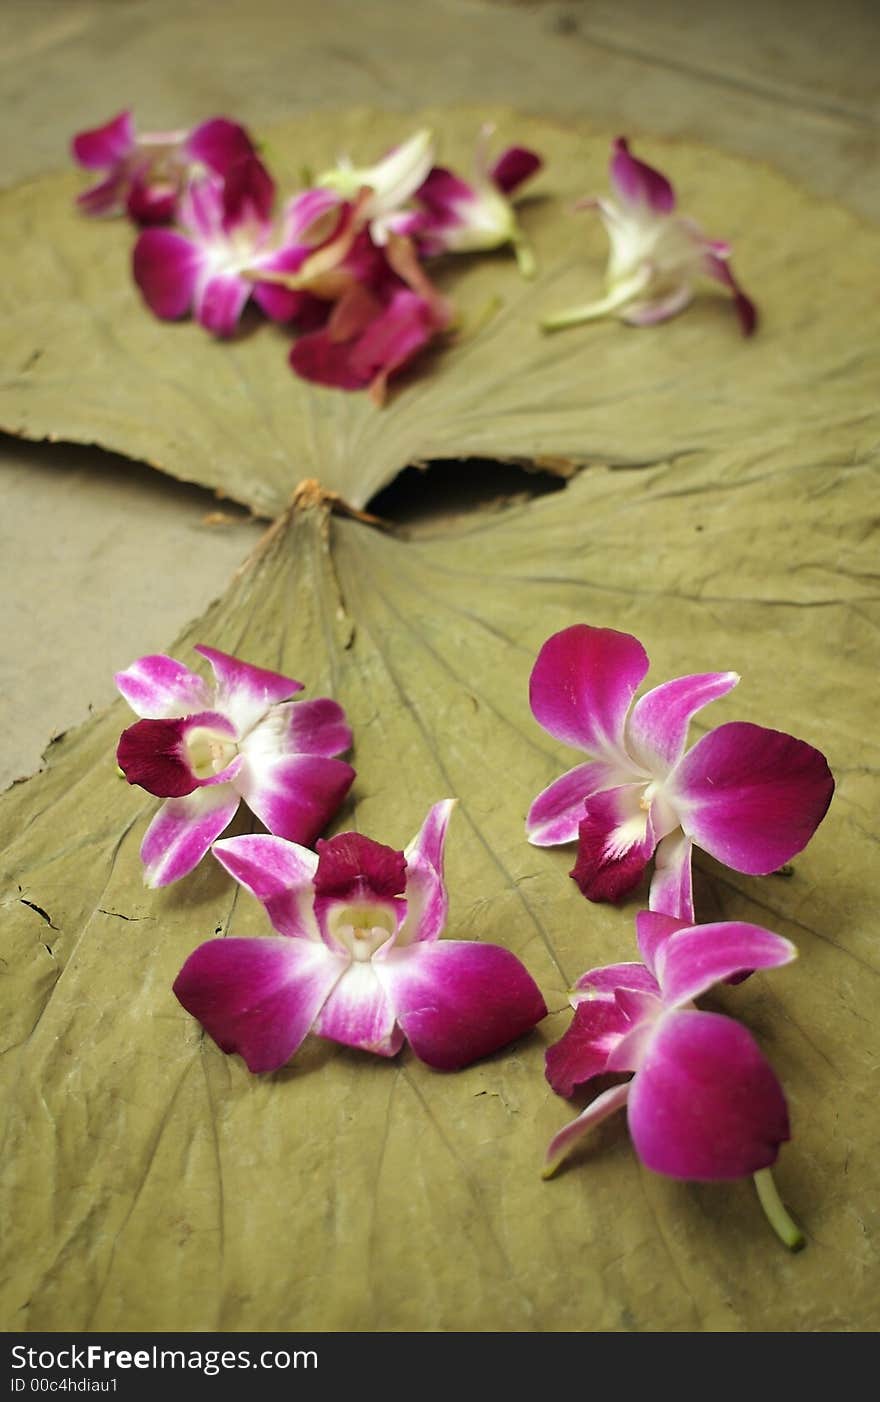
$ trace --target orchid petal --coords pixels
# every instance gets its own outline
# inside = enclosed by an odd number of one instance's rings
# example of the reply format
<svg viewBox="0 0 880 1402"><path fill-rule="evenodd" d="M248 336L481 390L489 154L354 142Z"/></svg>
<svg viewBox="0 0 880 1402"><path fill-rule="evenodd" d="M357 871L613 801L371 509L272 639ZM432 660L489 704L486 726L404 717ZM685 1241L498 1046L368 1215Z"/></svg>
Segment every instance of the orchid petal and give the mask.
<svg viewBox="0 0 880 1402"><path fill-rule="evenodd" d="M79 208L87 215L94 216L109 214L119 214L125 208L127 187L127 180L124 173L113 171L109 177L77 195L76 202Z"/></svg>
<svg viewBox="0 0 880 1402"><path fill-rule="evenodd" d="M682 930L692 928L692 921L653 911L640 911L636 917L636 930L638 947L645 965L656 977L657 960L661 949L668 939Z"/></svg>
<svg viewBox="0 0 880 1402"><path fill-rule="evenodd" d="M403 852L379 843L356 832L346 832L317 843L318 864L314 880L315 912L324 940L333 948L350 948L356 930L384 931L387 938L393 939L406 916L407 904L402 895L406 887L406 862Z"/></svg>
<svg viewBox="0 0 880 1402"><path fill-rule="evenodd" d="M678 764L666 784L667 795L680 815L682 829L696 844L733 869L753 875L767 874L779 868L805 847L828 808L835 785L824 756L810 745L789 735L745 722L730 722L703 736Z"/></svg>
<svg viewBox="0 0 880 1402"><path fill-rule="evenodd" d="M315 1034L343 1044L388 1057L396 1055L404 1042L403 1033L397 1025L395 1011L371 961L353 961L347 968L319 1013L314 1028Z"/></svg>
<svg viewBox="0 0 880 1402"><path fill-rule="evenodd" d="M583 1112L552 1139L547 1151L542 1176L546 1179L552 1176L576 1144L595 1127L627 1103L630 1090L630 1083L611 1087L595 1098Z"/></svg>
<svg viewBox="0 0 880 1402"><path fill-rule="evenodd" d="M327 757L334 757L350 749L353 743L352 734L342 707L330 698L320 697L286 703L277 707L277 713L287 720L285 744L292 751Z"/></svg>
<svg viewBox="0 0 880 1402"><path fill-rule="evenodd" d="M398 932L396 943L398 948L416 941L436 940L441 935L446 923L448 903L443 877L443 856L448 825L456 800L443 800L432 806L419 832L405 850L407 915Z"/></svg>
<svg viewBox="0 0 880 1402"><path fill-rule="evenodd" d="M198 323L211 333L219 337L230 337L236 330L244 307L250 297L253 285L250 281L234 273L216 273L200 281L193 297L193 310Z"/></svg>
<svg viewBox="0 0 880 1402"><path fill-rule="evenodd" d="M172 988L184 1008L196 1018L225 1053L239 1053L253 1073L273 1071L284 1065L300 1046L333 987L344 971L344 963L322 945L303 940L286 940L271 936L256 938L227 938L208 941L189 955Z"/></svg>
<svg viewBox="0 0 880 1402"><path fill-rule="evenodd" d="M577 860L570 874L586 898L595 901L617 901L638 885L656 845L650 815L641 805L643 785L628 785L591 796L587 801L585 815L580 824Z"/></svg>
<svg viewBox="0 0 880 1402"><path fill-rule="evenodd" d="M277 702L284 701L303 689L302 683L284 675L249 664L216 649L197 644L194 650L207 659L216 679L216 706L227 714L242 737Z"/></svg>
<svg viewBox="0 0 880 1402"><path fill-rule="evenodd" d="M232 819L239 805L239 797L230 783L199 788L184 797L167 799L148 827L140 851L145 870L144 879L150 888L164 887L186 875L196 867L211 845Z"/></svg>
<svg viewBox="0 0 880 1402"><path fill-rule="evenodd" d="M216 712L205 712L181 718L142 719L124 731L118 743L117 762L128 781L159 797L182 797L200 786L222 783L234 777L243 762L234 750L235 730L227 719ZM215 743L214 751L206 751L207 772L202 774L194 763L191 746L201 730Z"/></svg>
<svg viewBox="0 0 880 1402"><path fill-rule="evenodd" d="M535 718L554 738L616 762L625 762L624 735L625 720L633 695L647 672L649 664L644 648L634 637L617 631L580 624L568 628L550 637L541 648L530 678L530 703Z"/></svg>
<svg viewBox="0 0 880 1402"><path fill-rule="evenodd" d="M102 126L76 134L71 143L71 151L78 164L89 169L103 169L119 164L135 147L135 135L133 119L130 110L125 110Z"/></svg>
<svg viewBox="0 0 880 1402"><path fill-rule="evenodd" d="M624 784L632 776L621 766L598 761L581 764L570 770L542 791L532 803L526 821L526 834L529 842L537 846L549 846L574 841L577 837L586 799L598 792Z"/></svg>
<svg viewBox="0 0 880 1402"><path fill-rule="evenodd" d="M693 887L691 861L692 841L680 831L676 831L663 838L657 847L649 894L650 909L690 923L694 920Z"/></svg>
<svg viewBox="0 0 880 1402"><path fill-rule="evenodd" d="M388 947L373 959L377 974L388 991L402 1028L417 1058L438 1069L456 1070L490 1054L532 1029L548 1011L539 989L518 959L509 951L497 946L445 939L418 942L401 949Z"/></svg>
<svg viewBox="0 0 880 1402"><path fill-rule="evenodd" d="M790 1138L786 1103L777 1078L749 1032L735 1021L717 1014L689 1010L667 1013L652 1037L646 1057L631 1084L628 1111L629 1128L637 1153L648 1168L675 1178L710 1181L745 1177L775 1162L780 1144Z"/></svg>
<svg viewBox="0 0 880 1402"><path fill-rule="evenodd" d="M179 189L177 183L150 179L148 166L143 174L132 176L126 203L126 210L132 220L139 224L155 224L166 223L172 219L175 213L179 196Z"/></svg>
<svg viewBox="0 0 880 1402"><path fill-rule="evenodd" d="M489 170L489 177L502 194L508 196L529 179L540 169L543 163L541 157L530 149L518 146L512 146L503 151Z"/></svg>
<svg viewBox="0 0 880 1402"><path fill-rule="evenodd" d="M658 995L660 990L656 978L646 964L637 962L627 962L589 970L579 977L573 986L570 999L574 1008L585 1002L600 1000L609 1003L615 1002L617 992L621 988Z"/></svg>
<svg viewBox="0 0 880 1402"><path fill-rule="evenodd" d="M305 845L311 844L339 807L355 777L355 770L343 761L308 754L284 756L275 760L257 759L249 752L247 740L241 748L246 761L236 779L236 787L250 809L274 834Z"/></svg>
<svg viewBox="0 0 880 1402"><path fill-rule="evenodd" d="M314 188L303 191L289 200L284 211L284 229L285 241L296 243L311 230L316 223L331 211L338 211L342 198L335 190L323 188Z"/></svg>
<svg viewBox="0 0 880 1402"><path fill-rule="evenodd" d="M619 197L628 205L644 208L656 214L669 214L675 209L676 199L672 185L659 171L632 156L626 138L618 138L614 144L614 150L610 164L610 177Z"/></svg>
<svg viewBox="0 0 880 1402"><path fill-rule="evenodd" d="M735 309L740 322L741 329L744 336L751 336L757 327L758 313L754 303L744 292L734 276L725 256L709 253L705 258L703 266L707 274L730 290L733 295ZM725 245L718 245L726 254L728 251Z"/></svg>
<svg viewBox="0 0 880 1402"><path fill-rule="evenodd" d="M317 941L321 938L313 908L314 889L312 884L318 861L317 856L305 847L268 834L253 834L220 840L213 845L212 853L228 872L263 904L274 928L280 935Z"/></svg>
<svg viewBox="0 0 880 1402"><path fill-rule="evenodd" d="M160 653L139 658L126 669L115 674L115 682L121 694L138 716L146 718L181 716L208 709L211 702L210 692L204 680L175 659Z"/></svg>
<svg viewBox="0 0 880 1402"><path fill-rule="evenodd" d="M217 174L226 175L234 164L256 155L254 145L245 128L223 116L204 121L190 132L184 144L184 151L192 159L201 163Z"/></svg>
<svg viewBox="0 0 880 1402"><path fill-rule="evenodd" d="M160 319L173 320L183 316L191 307L203 261L203 254L186 236L170 230L150 228L141 233L134 247L133 256L133 277L150 309Z"/></svg>
<svg viewBox="0 0 880 1402"><path fill-rule="evenodd" d="M672 318L689 305L693 298L694 292L690 283L683 282L661 296L649 299L631 301L620 310L620 317L625 323L636 326L648 326L657 324Z"/></svg>
<svg viewBox="0 0 880 1402"><path fill-rule="evenodd" d="M780 967L797 958L797 950L790 941L762 927L742 922L718 922L679 930L661 944L656 954L657 976L662 988L664 1005L681 1006L698 997L716 984L748 971Z"/></svg>
<svg viewBox="0 0 880 1402"><path fill-rule="evenodd" d="M545 1055L545 1076L552 1089L560 1096L570 1097L577 1086L585 1083L606 1070L609 1055L617 1042L631 1030L631 1023L613 998L588 1000L579 1004L568 1028L559 1041L549 1047Z"/></svg>
<svg viewBox="0 0 880 1402"><path fill-rule="evenodd" d="M691 675L677 678L651 690L637 700L629 716L627 726L627 745L634 759L657 777L667 772L680 758L684 751L690 719L705 706L727 694L741 680L736 672Z"/></svg>

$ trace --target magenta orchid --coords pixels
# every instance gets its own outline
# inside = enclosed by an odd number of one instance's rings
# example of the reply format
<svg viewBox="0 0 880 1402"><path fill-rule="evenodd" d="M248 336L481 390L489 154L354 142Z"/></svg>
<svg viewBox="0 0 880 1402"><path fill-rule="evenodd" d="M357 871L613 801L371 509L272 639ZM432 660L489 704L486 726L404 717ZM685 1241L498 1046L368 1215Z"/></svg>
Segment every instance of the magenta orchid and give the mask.
<svg viewBox="0 0 880 1402"><path fill-rule="evenodd" d="M554 1137L546 1154L544 1177L551 1176L576 1144L607 1117L626 1105L630 1136L639 1158L651 1170L680 1180L717 1181L756 1175L763 1204L774 1195L766 1174L790 1134L786 1102L778 1080L750 1033L732 1018L695 1009L693 1000L720 982L735 980L746 972L783 966L797 957L791 942L761 927L736 921L697 926L646 910L637 916L637 939L644 963L621 964L588 971L576 983L571 1000L576 1012L568 1031L546 1054L546 1076L554 1091L568 1098L578 1086L607 1073L633 1072L631 1080L602 1091L575 1120ZM790 1246L799 1235L778 1202L768 1217Z"/></svg>
<svg viewBox="0 0 880 1402"><path fill-rule="evenodd" d="M256 149L246 129L224 117L213 118L190 130L137 134L131 111L125 110L100 127L76 134L70 146L75 160L84 168L103 172L102 181L77 197L80 208L89 215L113 215L125 212L138 224L164 223L173 217L180 195L190 179L209 173L225 178L241 160L256 160Z"/></svg>
<svg viewBox="0 0 880 1402"><path fill-rule="evenodd" d="M356 775L353 768L336 757L351 747L352 738L342 707L328 698L290 701L303 684L286 676L254 666L210 647L198 646L194 649L208 660L214 674L213 686L168 655L142 657L114 678L122 695L141 719L121 734L116 759L128 782L166 800L148 828L141 849L147 885L163 887L190 873L235 815L241 799L271 831L302 842L312 842L338 808Z"/></svg>
<svg viewBox="0 0 880 1402"><path fill-rule="evenodd" d="M695 281L704 275L722 284L731 293L744 336L752 335L757 323L756 308L736 281L730 266L730 245L707 237L693 220L676 212L676 195L665 175L631 155L626 138L616 139L609 168L614 195L582 200L577 207L598 210L611 244L606 277L606 295L597 301L548 317L541 322L544 330L557 330L615 312L627 323L642 326L657 323L674 316L692 301Z"/></svg>
<svg viewBox="0 0 880 1402"><path fill-rule="evenodd" d="M650 666L643 645L628 633L577 624L552 636L542 647L530 678L530 702L535 719L555 738L585 750L591 758L563 775L535 798L527 818L527 839L538 847L579 840L577 862L571 874L588 900L618 901L639 883L650 859L657 852L649 899L651 909L686 920L694 919L690 853L694 844L734 870L758 876L774 872L805 847L829 806L835 783L822 753L788 734L743 722L729 722L710 732L685 751L689 721L702 707L728 693L740 679L734 672L698 674L666 682L632 701Z"/></svg>
<svg viewBox="0 0 880 1402"><path fill-rule="evenodd" d="M510 243L514 248L521 271L531 277L535 270L534 258L511 205L511 196L542 167L541 158L532 150L516 146L506 149L494 162L490 162L488 146L495 125L485 124L478 137L473 181L469 183L442 167L434 166L415 193L416 210L398 216L391 222L394 229L415 239L420 252L426 256L457 252L471 252L496 249Z"/></svg>
<svg viewBox="0 0 880 1402"><path fill-rule="evenodd" d="M317 854L273 836L246 836L219 841L212 850L227 870L263 903L277 936L212 939L190 954L173 987L178 999L227 1053L239 1052L252 1072L270 1072L286 1064L309 1032L386 1057L396 1056L406 1038L418 1058L437 1069L455 1070L493 1052L530 1030L547 1013L544 1001L533 980L513 954L497 946L439 938L446 922L447 898L443 878L443 851L452 800L434 804L418 834L403 853L351 831L317 844Z"/></svg>

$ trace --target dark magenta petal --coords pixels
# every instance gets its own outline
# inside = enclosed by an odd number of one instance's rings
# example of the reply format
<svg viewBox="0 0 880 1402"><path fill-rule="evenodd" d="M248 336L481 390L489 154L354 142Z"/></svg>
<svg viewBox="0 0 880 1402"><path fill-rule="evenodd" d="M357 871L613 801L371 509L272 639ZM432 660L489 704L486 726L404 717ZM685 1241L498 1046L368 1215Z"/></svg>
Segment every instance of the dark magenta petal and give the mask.
<svg viewBox="0 0 880 1402"><path fill-rule="evenodd" d="M225 174L223 185L224 227L228 231L233 230L240 222L254 217L262 221L268 221L271 216L275 193L274 181L260 161L254 156L249 156L231 166Z"/></svg>
<svg viewBox="0 0 880 1402"><path fill-rule="evenodd" d="M459 205L466 205L474 199L473 187L444 167L435 166L431 170L425 180L416 193L416 198L429 209L437 221L443 222L443 216L457 218L456 210Z"/></svg>
<svg viewBox="0 0 880 1402"><path fill-rule="evenodd" d="M353 901L359 901L374 896L381 899L394 897L403 893L406 885L406 864L404 853L383 845L356 832L347 832L317 843L318 864L314 879L314 887L317 895Z"/></svg>
<svg viewBox="0 0 880 1402"><path fill-rule="evenodd" d="M122 733L117 747L117 762L129 783L137 785L156 796L167 797L183 797L198 787L198 781L187 762L183 751L183 739L186 722L182 719L142 719Z"/></svg>
<svg viewBox="0 0 880 1402"><path fill-rule="evenodd" d="M545 1001L530 975L511 952L496 946L442 939L415 943L401 949L390 948L384 956L374 956L373 964L397 1012L397 1018L415 1054L428 1065L443 1070L458 1070L479 1058L491 1054L528 1031L547 1014Z"/></svg>
<svg viewBox="0 0 880 1402"><path fill-rule="evenodd" d="M249 807L273 834L307 846L311 845L341 804L355 777L355 770L342 760L306 754L297 754L259 761L246 751L244 767L236 779L236 786Z"/></svg>
<svg viewBox="0 0 880 1402"><path fill-rule="evenodd" d="M334 985L343 973L346 965L322 945L309 940L271 936L259 938L228 938L209 941L195 950L185 962L172 988L181 1003L200 1023L225 1053L239 1052L252 1072L270 1072L285 1064L301 1044Z"/></svg>
<svg viewBox="0 0 880 1402"><path fill-rule="evenodd" d="M647 672L649 664L644 648L633 636L616 631L579 624L568 628L550 637L541 648L530 678L530 704L536 720L555 738L599 756L619 760L623 753L625 720L633 695Z"/></svg>
<svg viewBox="0 0 880 1402"><path fill-rule="evenodd" d="M687 1010L667 1013L650 1041L645 1058L629 1088L628 1115L630 1132L638 1155L651 1170L676 1178L707 1181L732 1179L749 1175L775 1163L780 1145L790 1137L785 1099L778 1080L750 1033L733 1020L717 1014Z"/></svg>
<svg viewBox="0 0 880 1402"><path fill-rule="evenodd" d="M175 214L179 192L178 187L164 182L150 182L146 178L134 177L131 183L126 202L126 206L129 216L137 223L141 225L161 224L169 222Z"/></svg>
<svg viewBox="0 0 880 1402"><path fill-rule="evenodd" d="M527 148L513 146L502 152L490 170L490 176L498 189L505 195L510 195L541 168L543 163L541 157Z"/></svg>
<svg viewBox="0 0 880 1402"><path fill-rule="evenodd" d="M134 126L131 111L123 111L104 125L76 134L71 143L72 154L79 165L89 169L109 168L119 163L131 152L135 144Z"/></svg>
<svg viewBox="0 0 880 1402"><path fill-rule="evenodd" d="M656 971L666 1005L682 1005L692 1001L718 983L734 979L756 970L778 967L791 962L798 952L788 940L762 927L743 922L719 922L681 929L675 932L655 950Z"/></svg>
<svg viewBox="0 0 880 1402"><path fill-rule="evenodd" d="M549 1047L545 1055L545 1076L552 1089L560 1096L569 1097L577 1087L605 1071L609 1055L616 1043L631 1030L631 1023L617 1002L604 999L592 999L577 1005L571 1024L558 1042Z"/></svg>
<svg viewBox="0 0 880 1402"><path fill-rule="evenodd" d="M706 256L704 266L707 273L730 290L733 296L734 304L743 335L750 336L756 330L758 322L757 307L745 293L735 277L727 260L711 253Z"/></svg>
<svg viewBox="0 0 880 1402"><path fill-rule="evenodd" d="M184 149L191 158L200 162L217 174L223 176L238 162L256 155L255 145L244 127L224 117L217 117L208 120L193 129L187 138Z"/></svg>
<svg viewBox="0 0 880 1402"><path fill-rule="evenodd" d="M672 185L660 172L632 156L626 138L618 138L615 142L610 167L611 178L618 194L626 203L643 206L658 214L666 214L675 209L676 199Z"/></svg>
<svg viewBox="0 0 880 1402"><path fill-rule="evenodd" d="M155 315L163 319L176 319L186 314L191 306L202 261L202 254L186 237L173 231L162 229L148 229L141 233L135 245L133 255L133 276L147 304Z"/></svg>
<svg viewBox="0 0 880 1402"><path fill-rule="evenodd" d="M577 861L570 874L584 895L592 901L618 901L638 885L654 851L655 841L649 814L640 808L639 801L643 788L639 785L630 785L591 796L586 803L585 815L579 826Z"/></svg>
<svg viewBox="0 0 880 1402"><path fill-rule="evenodd" d="M325 328L299 337L289 353L289 362L295 373L305 380L331 387L349 390L359 390L367 387L371 378L351 364L351 343L334 340Z"/></svg>
<svg viewBox="0 0 880 1402"><path fill-rule="evenodd" d="M835 784L823 754L809 745L789 735L745 722L730 722L705 735L680 761L667 783L668 796L679 814L683 830L696 844L736 871L758 875L775 871L805 847L828 808Z"/></svg>

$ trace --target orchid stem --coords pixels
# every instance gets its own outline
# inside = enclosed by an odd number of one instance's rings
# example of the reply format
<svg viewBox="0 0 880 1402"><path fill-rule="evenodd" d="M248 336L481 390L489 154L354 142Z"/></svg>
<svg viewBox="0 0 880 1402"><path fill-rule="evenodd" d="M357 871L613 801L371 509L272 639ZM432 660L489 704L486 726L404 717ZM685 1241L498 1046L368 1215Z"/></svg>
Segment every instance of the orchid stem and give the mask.
<svg viewBox="0 0 880 1402"><path fill-rule="evenodd" d="M770 1169L766 1168L755 1173L753 1177L760 1203L769 1223L779 1238L788 1249L794 1252L804 1248L806 1241L804 1235L788 1213L779 1195Z"/></svg>
<svg viewBox="0 0 880 1402"><path fill-rule="evenodd" d="M523 237L516 237L513 242L514 250L518 267L522 276L527 279L533 279L536 273L536 263L533 251L530 244Z"/></svg>

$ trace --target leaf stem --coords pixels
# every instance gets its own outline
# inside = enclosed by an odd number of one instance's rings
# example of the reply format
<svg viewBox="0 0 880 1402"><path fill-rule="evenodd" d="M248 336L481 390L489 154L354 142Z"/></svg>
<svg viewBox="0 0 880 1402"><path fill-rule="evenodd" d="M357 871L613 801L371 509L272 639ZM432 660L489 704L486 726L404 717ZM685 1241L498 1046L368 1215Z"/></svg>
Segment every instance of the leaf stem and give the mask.
<svg viewBox="0 0 880 1402"><path fill-rule="evenodd" d="M790 1251L798 1251L807 1244L804 1235L788 1213L779 1195L770 1169L766 1168L755 1173L753 1177L760 1203L769 1223L781 1241Z"/></svg>

